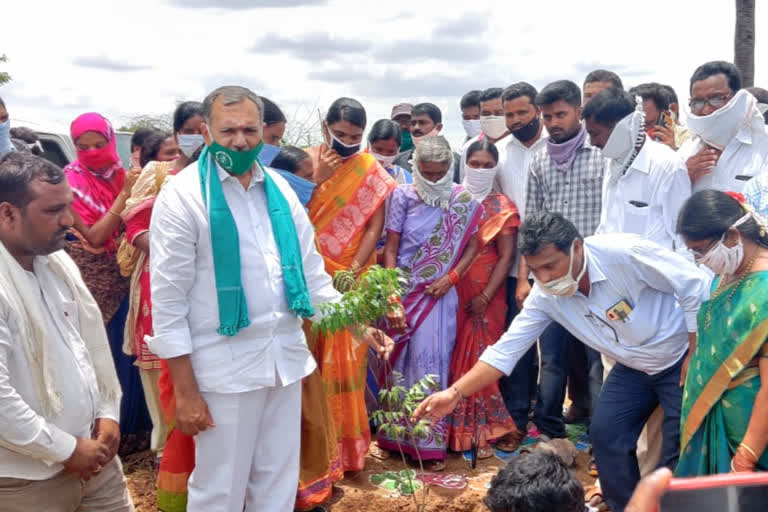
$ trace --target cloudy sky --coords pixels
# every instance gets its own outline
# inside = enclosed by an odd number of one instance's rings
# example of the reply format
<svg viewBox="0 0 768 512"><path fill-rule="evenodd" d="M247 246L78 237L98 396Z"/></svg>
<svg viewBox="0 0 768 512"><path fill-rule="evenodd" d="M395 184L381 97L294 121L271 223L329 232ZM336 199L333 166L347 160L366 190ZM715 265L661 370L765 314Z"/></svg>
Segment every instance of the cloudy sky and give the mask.
<svg viewBox="0 0 768 512"><path fill-rule="evenodd" d="M136 114L169 114L178 100L201 99L213 88L227 84L245 85L277 102L291 119L305 120L319 106L323 111L337 96L354 96L364 104L371 120L387 117L393 103L431 101L443 109L445 131L453 142L462 136L458 100L466 90L500 86L525 79L540 88L555 79L568 78L580 84L588 71L600 67L617 71L627 86L653 80L673 85L684 103L688 97L688 79L696 66L708 60L733 58L734 0L647 0L640 2L609 0L547 0L524 2L481 0L454 2L443 0L173 0L91 1L38 0L31 2L7 2L3 5L0 51L11 59L4 67L15 80L0 89L16 125L34 125L61 130L80 112L96 110L113 119L116 125ZM757 5L756 84L768 88L768 5Z"/></svg>

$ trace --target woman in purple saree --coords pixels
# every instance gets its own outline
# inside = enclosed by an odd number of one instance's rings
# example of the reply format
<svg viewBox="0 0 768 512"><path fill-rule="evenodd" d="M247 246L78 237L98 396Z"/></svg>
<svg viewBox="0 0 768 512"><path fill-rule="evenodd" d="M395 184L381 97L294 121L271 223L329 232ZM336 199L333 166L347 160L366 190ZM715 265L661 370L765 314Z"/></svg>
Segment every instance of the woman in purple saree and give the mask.
<svg viewBox="0 0 768 512"><path fill-rule="evenodd" d="M436 375L441 389L448 386L451 359L456 337L458 298L455 285L469 266L477 251L476 232L483 208L462 186L454 184L450 172L453 154L445 137L433 136L424 139L416 146L413 156L413 184L401 185L393 192L386 224L387 240L384 252L384 265L391 268L397 266L409 273L409 281L403 299L408 327L405 332L394 337L396 346L391 359L394 371L402 374L405 386L409 387L428 374ZM382 449L397 452L401 449L415 459L417 455L424 461L431 461L429 469L433 471L443 469L446 452L446 422L442 420L434 425L430 437L416 442L418 455L409 440L390 438L379 432L378 443Z"/></svg>

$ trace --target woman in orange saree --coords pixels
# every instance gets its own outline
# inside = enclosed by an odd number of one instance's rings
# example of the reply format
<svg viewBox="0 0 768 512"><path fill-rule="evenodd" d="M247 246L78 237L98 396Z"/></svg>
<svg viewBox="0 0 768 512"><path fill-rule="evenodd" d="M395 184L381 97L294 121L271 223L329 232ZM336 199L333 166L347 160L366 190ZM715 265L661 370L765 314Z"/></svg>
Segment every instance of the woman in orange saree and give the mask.
<svg viewBox="0 0 768 512"><path fill-rule="evenodd" d="M397 185L371 154L359 152L366 123L365 110L358 101L348 98L340 98L331 105L323 125L327 143L309 150L315 169L314 180L318 185L308 205L309 217L316 229L318 247L325 260L326 270L332 277L338 270L351 270L359 274L374 263L376 244L381 234L384 221L384 201ZM322 376L330 411L334 421L343 471L358 471L363 469L371 438L365 399L367 360L367 346L345 331L331 336L318 335L318 365Z"/></svg>
<svg viewBox="0 0 768 512"><path fill-rule="evenodd" d="M506 299L506 279L514 257L517 231L520 221L517 208L504 196L491 190L498 170L498 152L495 146L485 138L470 145L463 156L466 160L467 170L463 185L484 208L477 233L479 252L457 287L459 302L457 325L457 338L450 367L452 384L473 367L485 349L496 342L505 331ZM460 452L471 449L474 441L479 448L478 458L487 458L494 454L489 442L515 430L515 425L506 408L497 384L497 382L461 401L448 420L448 448Z"/></svg>

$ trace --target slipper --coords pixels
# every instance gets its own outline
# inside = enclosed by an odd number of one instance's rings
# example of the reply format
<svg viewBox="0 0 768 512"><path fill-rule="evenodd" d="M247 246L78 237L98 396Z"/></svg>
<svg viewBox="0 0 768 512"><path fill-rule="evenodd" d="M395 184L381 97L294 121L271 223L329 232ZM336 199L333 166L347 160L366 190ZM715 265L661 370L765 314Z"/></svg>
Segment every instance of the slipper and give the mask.
<svg viewBox="0 0 768 512"><path fill-rule="evenodd" d="M590 509L599 511L600 512L610 512L610 510L606 503L603 500L603 496L602 489L598 486L590 486L585 489L585 503Z"/></svg>
<svg viewBox="0 0 768 512"><path fill-rule="evenodd" d="M493 447L489 446L484 447L479 449L477 454L477 458L482 460L490 458L494 456L494 451Z"/></svg>
<svg viewBox="0 0 768 512"><path fill-rule="evenodd" d="M495 445L496 449L507 453L514 452L518 449L525 438L525 434L516 429L514 431L510 432L499 439Z"/></svg>
<svg viewBox="0 0 768 512"><path fill-rule="evenodd" d="M378 460L384 461L390 459L392 455L390 451L386 450L375 444L370 447L369 453L372 457Z"/></svg>
<svg viewBox="0 0 768 512"><path fill-rule="evenodd" d="M596 464L594 458L592 458L589 463L588 468L588 474L593 477L598 477L599 473L598 474L598 469Z"/></svg>
<svg viewBox="0 0 768 512"><path fill-rule="evenodd" d="M444 471L446 466L445 461L439 460L435 460L429 461L424 462L424 470L430 472L439 472Z"/></svg>

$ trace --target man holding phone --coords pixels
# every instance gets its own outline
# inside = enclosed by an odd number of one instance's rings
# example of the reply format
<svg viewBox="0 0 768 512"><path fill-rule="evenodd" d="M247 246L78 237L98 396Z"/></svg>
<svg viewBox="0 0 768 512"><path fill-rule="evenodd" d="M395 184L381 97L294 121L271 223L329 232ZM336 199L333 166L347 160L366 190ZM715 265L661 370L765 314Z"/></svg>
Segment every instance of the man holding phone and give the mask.
<svg viewBox="0 0 768 512"><path fill-rule="evenodd" d="M617 364L604 383L592 420L590 433L597 463L600 468L605 499L613 512L623 512L640 477L635 448L642 426L658 405L664 409L662 466L674 467L678 459L682 394L680 383L686 373L690 354L696 340L696 316L701 303L708 295L707 279L703 272L683 257L635 235L621 234L596 235L582 239L574 225L560 214L547 212L531 215L520 230L520 249L536 282L520 313L500 340L485 351L477 364L451 387L428 397L415 412L414 419L426 417L433 421L453 411L460 401L512 371L522 356L550 324L557 322L588 346L616 360Z"/></svg>
<svg viewBox="0 0 768 512"><path fill-rule="evenodd" d="M765 131L763 118L757 106L757 99L742 88L741 72L733 64L722 61L707 62L695 70L690 82L690 114L687 118L688 127L693 136L680 147L679 154L686 163L694 192L705 189L741 192L748 180L764 171L768 171L768 135Z"/></svg>

